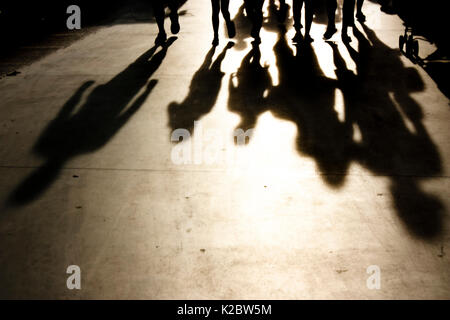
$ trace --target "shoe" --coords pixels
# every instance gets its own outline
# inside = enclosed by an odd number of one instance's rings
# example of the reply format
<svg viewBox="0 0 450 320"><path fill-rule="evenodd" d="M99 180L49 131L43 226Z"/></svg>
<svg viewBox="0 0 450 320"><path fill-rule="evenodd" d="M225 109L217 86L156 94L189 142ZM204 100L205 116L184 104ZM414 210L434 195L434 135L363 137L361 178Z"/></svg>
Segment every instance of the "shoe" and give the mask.
<svg viewBox="0 0 450 320"><path fill-rule="evenodd" d="M227 29L228 37L230 38L234 38L236 34L236 30L234 22L230 20L227 24Z"/></svg>
<svg viewBox="0 0 450 320"><path fill-rule="evenodd" d="M172 34L177 34L180 30L180 26L178 18L179 18L178 14L176 13L170 15L171 25L171 30Z"/></svg>
<svg viewBox="0 0 450 320"><path fill-rule="evenodd" d="M343 33L342 33L341 37L343 42L346 43L350 43L352 40L350 36L347 35L349 34Z"/></svg>
<svg viewBox="0 0 450 320"><path fill-rule="evenodd" d="M356 14L356 17L359 22L365 22L366 20L366 16L361 12L360 12Z"/></svg>
<svg viewBox="0 0 450 320"><path fill-rule="evenodd" d="M294 24L294 29L297 31L295 32L299 32L303 27L304 26L300 23L298 24Z"/></svg>
<svg viewBox="0 0 450 320"><path fill-rule="evenodd" d="M233 41L229 41L226 46L227 50L228 49L232 48L235 44Z"/></svg>
<svg viewBox="0 0 450 320"><path fill-rule="evenodd" d="M165 41L166 43L167 37L167 36L165 32L159 32L157 38L156 36L155 43L156 45L160 45L164 43Z"/></svg>
<svg viewBox="0 0 450 320"><path fill-rule="evenodd" d="M253 45L259 45L261 42L261 38L258 36L256 36L252 42Z"/></svg>
<svg viewBox="0 0 450 320"><path fill-rule="evenodd" d="M327 28L326 32L324 33L323 37L325 40L329 40L337 31L338 30L334 27L332 28Z"/></svg>
<svg viewBox="0 0 450 320"><path fill-rule="evenodd" d="M296 44L301 42L302 40L302 34L300 32L296 32L295 36L292 39L293 43L295 43Z"/></svg>
<svg viewBox="0 0 450 320"><path fill-rule="evenodd" d="M254 42L259 43L257 44L261 43L260 34L259 36L259 31L255 29L252 29L251 34L251 35L254 39Z"/></svg>
<svg viewBox="0 0 450 320"><path fill-rule="evenodd" d="M314 42L314 40L308 33L306 36L305 34L304 41L308 43Z"/></svg>

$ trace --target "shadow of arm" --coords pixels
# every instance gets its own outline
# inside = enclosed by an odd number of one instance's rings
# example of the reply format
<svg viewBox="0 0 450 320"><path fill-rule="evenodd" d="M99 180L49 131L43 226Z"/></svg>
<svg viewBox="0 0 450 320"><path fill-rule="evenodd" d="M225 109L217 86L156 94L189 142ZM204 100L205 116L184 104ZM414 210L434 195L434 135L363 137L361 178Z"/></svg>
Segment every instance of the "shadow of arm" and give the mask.
<svg viewBox="0 0 450 320"><path fill-rule="evenodd" d="M133 103L126 111L119 116L117 120L118 124L117 127L119 127L123 126L136 111L140 108L148 97L149 95L156 85L158 81L156 80L151 80L148 84L145 90Z"/></svg>
<svg viewBox="0 0 450 320"><path fill-rule="evenodd" d="M72 96L64 105L61 109L56 118L57 119L59 119L67 117L73 110L80 101L84 93L91 85L95 83L94 81L86 81L86 82L82 84Z"/></svg>

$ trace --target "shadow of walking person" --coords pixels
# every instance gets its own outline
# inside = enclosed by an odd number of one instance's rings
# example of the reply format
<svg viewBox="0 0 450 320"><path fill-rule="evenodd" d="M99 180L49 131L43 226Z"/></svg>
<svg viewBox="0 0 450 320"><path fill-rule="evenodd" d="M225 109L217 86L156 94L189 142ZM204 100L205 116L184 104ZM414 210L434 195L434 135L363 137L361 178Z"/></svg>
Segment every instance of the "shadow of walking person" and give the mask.
<svg viewBox="0 0 450 320"><path fill-rule="evenodd" d="M236 73L232 74L229 81L229 88L228 109L233 112L238 114L242 120L236 129L241 129L245 131L249 129L253 129L256 124L258 116L267 109L266 96L272 85L272 81L267 66L262 66L260 62L261 56L259 45L252 43L252 48L243 59Z"/></svg>
<svg viewBox="0 0 450 320"><path fill-rule="evenodd" d="M160 51L156 53L156 46L148 50L124 70L108 82L94 88L80 108L74 113L75 109L80 102L84 92L95 82L91 81L84 83L66 103L55 118L48 126L41 135L33 148L33 152L46 158L47 162L24 180L10 196L8 203L18 205L25 204L34 200L44 192L57 177L61 169L69 159L81 154L93 152L101 148L114 136L142 105L156 84L156 80L147 81L162 63L168 48L176 38L171 38L165 43ZM144 89L136 98L136 96L144 87Z"/></svg>
<svg viewBox="0 0 450 320"><path fill-rule="evenodd" d="M340 187L344 181L349 164L351 152L349 148L349 134L345 125L339 121L338 115L334 108L335 102L335 92L337 84L336 80L327 78L322 71L313 48L309 42L302 42L297 45L296 56L288 44L285 33L280 33L279 39L275 45L274 50L279 76L279 85L274 88L270 96L271 109L274 115L295 123L298 131L297 140L297 146L298 152L311 157L315 160L325 182L333 187Z"/></svg>
<svg viewBox="0 0 450 320"><path fill-rule="evenodd" d="M251 27L252 27L251 23L247 17L245 11L245 4L243 3L239 8L237 12L233 18L235 25L236 30L235 43L234 49L239 51L247 49L247 44L245 40L248 38L251 31Z"/></svg>
<svg viewBox="0 0 450 320"><path fill-rule="evenodd" d="M226 53L235 43L229 42L213 63L212 59L214 55L216 47L214 45L208 52L201 66L194 75L191 81L188 94L181 103L171 102L168 107L169 119L169 125L172 130L181 129L185 129L189 131L192 136L195 122L203 116L209 113L215 105L221 86L222 80L225 74L221 70L221 65L226 55Z"/></svg>
<svg viewBox="0 0 450 320"><path fill-rule="evenodd" d="M415 68L406 68L400 59L400 52L390 48L380 41L372 30L363 24L362 25L369 39L365 38L361 32L355 28L354 33L358 41L359 53L347 44L348 50L357 67L357 76L349 70L336 45L331 44L337 76L344 98L347 127L355 127L360 133L360 141L356 142L357 148L355 159L374 173L389 177L391 181L390 189L398 215L413 235L427 240L441 234L442 224L443 206L437 198L421 190L420 183L425 177L435 175L441 172L441 160L437 149L423 125L421 108L409 94L423 90L423 83Z"/></svg>

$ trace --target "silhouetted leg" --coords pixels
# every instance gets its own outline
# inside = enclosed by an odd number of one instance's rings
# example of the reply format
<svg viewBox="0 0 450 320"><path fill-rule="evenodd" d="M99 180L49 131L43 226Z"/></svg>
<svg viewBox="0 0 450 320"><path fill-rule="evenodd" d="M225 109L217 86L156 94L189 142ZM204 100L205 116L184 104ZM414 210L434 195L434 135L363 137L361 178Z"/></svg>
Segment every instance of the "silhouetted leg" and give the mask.
<svg viewBox="0 0 450 320"><path fill-rule="evenodd" d="M313 41L310 35L310 32L313 19L313 8L311 0L293 0L293 9L294 23L294 27L296 31L296 34L293 39L294 42L297 43L301 40L301 36L300 29L303 27L301 23L301 15L303 3L305 4L305 40L309 42Z"/></svg>
<svg viewBox="0 0 450 320"><path fill-rule="evenodd" d="M313 9L313 0L304 0L305 4L305 40L308 41L313 41L313 40L310 35L310 32L313 20L313 14L314 16Z"/></svg>
<svg viewBox="0 0 450 320"><path fill-rule="evenodd" d="M256 43L259 43L260 41L259 33L262 26L262 8L264 1L265 0L244 0L247 15L250 20L251 20L252 24L252 28L251 35L255 40Z"/></svg>
<svg viewBox="0 0 450 320"><path fill-rule="evenodd" d="M326 5L327 5L327 9L328 21L327 29L324 35L324 39L329 40L337 31L335 23L335 17L337 6L337 0L327 0Z"/></svg>
<svg viewBox="0 0 450 320"><path fill-rule="evenodd" d="M343 15L342 36L342 40L345 42L349 42L352 40L351 39L348 35L348 27L353 27L354 23L354 16L355 0L346 0L344 1L343 10Z"/></svg>
<svg viewBox="0 0 450 320"><path fill-rule="evenodd" d="M244 5L247 18L253 23L253 14L254 0L244 0Z"/></svg>
<svg viewBox="0 0 450 320"><path fill-rule="evenodd" d="M301 23L301 13L304 0L293 0L293 11L294 27L297 33L299 33L302 27L303 27Z"/></svg>
<svg viewBox="0 0 450 320"><path fill-rule="evenodd" d="M362 7L364 2L364 0L357 0L357 11L356 16L359 22L365 22L366 20L366 18L362 11Z"/></svg>
<svg viewBox="0 0 450 320"><path fill-rule="evenodd" d="M260 31L262 27L263 17L262 9L264 2L264 0L255 0L254 24L252 32L252 35L255 40L256 44L260 42Z"/></svg>
<svg viewBox="0 0 450 320"><path fill-rule="evenodd" d="M164 6L162 0L156 0L152 2L153 4L154 13L158 28L159 32L159 33L156 39L155 40L156 45L165 41L167 37L166 34L164 27Z"/></svg>
<svg viewBox="0 0 450 320"><path fill-rule="evenodd" d="M171 28L171 32L174 34L177 34L180 30L179 20L178 11L178 6L176 0L168 0L168 4L170 11Z"/></svg>
<svg viewBox="0 0 450 320"><path fill-rule="evenodd" d="M213 46L217 46L219 43L218 31L219 27L219 22L220 4L220 0L211 0L212 10L212 21L214 36L212 44Z"/></svg>
<svg viewBox="0 0 450 320"><path fill-rule="evenodd" d="M286 19L287 15L287 6L285 0L279 0L279 5L280 3L278 15L278 20L280 23L284 23Z"/></svg>
<svg viewBox="0 0 450 320"><path fill-rule="evenodd" d="M236 34L235 25L233 21L231 21L229 10L229 0L221 0L221 8L222 14L226 23L227 27L227 31L229 38L233 38L235 35Z"/></svg>

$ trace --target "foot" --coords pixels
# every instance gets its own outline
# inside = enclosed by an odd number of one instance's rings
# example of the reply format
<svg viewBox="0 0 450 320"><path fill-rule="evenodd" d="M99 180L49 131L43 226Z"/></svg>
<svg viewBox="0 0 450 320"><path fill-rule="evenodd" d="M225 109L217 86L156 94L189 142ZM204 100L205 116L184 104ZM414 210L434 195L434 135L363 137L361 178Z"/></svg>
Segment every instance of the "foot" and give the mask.
<svg viewBox="0 0 450 320"><path fill-rule="evenodd" d="M329 40L337 31L338 30L334 27L329 27L324 34L323 37L325 40Z"/></svg>
<svg viewBox="0 0 450 320"><path fill-rule="evenodd" d="M350 36L349 37L347 33L342 33L341 37L343 42L346 43L350 43L352 40Z"/></svg>
<svg viewBox="0 0 450 320"><path fill-rule="evenodd" d="M308 43L314 42L314 39L308 34L306 34L304 38L304 41Z"/></svg>
<svg viewBox="0 0 450 320"><path fill-rule="evenodd" d="M295 35L292 39L293 43L300 43L302 39L302 35L298 30Z"/></svg>
<svg viewBox="0 0 450 320"><path fill-rule="evenodd" d="M360 22L364 22L366 21L366 17L362 12L358 12L356 15L357 20Z"/></svg>
<svg viewBox="0 0 450 320"><path fill-rule="evenodd" d="M178 13L175 13L170 15L171 25L171 30L172 34L177 34L180 30L179 18Z"/></svg>
<svg viewBox="0 0 450 320"><path fill-rule="evenodd" d="M298 23L294 24L294 27L297 32L299 32L303 27L304 26L300 23L296 24Z"/></svg>
<svg viewBox="0 0 450 320"><path fill-rule="evenodd" d="M234 22L230 20L231 21L227 22L227 27L228 37L230 38L234 38L236 34L236 31Z"/></svg>
<svg viewBox="0 0 450 320"><path fill-rule="evenodd" d="M252 41L253 46L254 45L259 45L261 42L261 37L260 39L259 35L253 38L255 39Z"/></svg>
<svg viewBox="0 0 450 320"><path fill-rule="evenodd" d="M229 41L226 46L226 49L228 49L232 48L235 44L233 41Z"/></svg>
<svg viewBox="0 0 450 320"><path fill-rule="evenodd" d="M212 43L213 46L218 46L219 42L219 37L216 35L215 35L213 40Z"/></svg>
<svg viewBox="0 0 450 320"><path fill-rule="evenodd" d="M255 29L254 28L251 32L251 36L255 39L254 40L252 43L256 44L260 44L261 42L260 36L259 35L259 31L258 31Z"/></svg>
<svg viewBox="0 0 450 320"><path fill-rule="evenodd" d="M159 32L158 36L156 37L155 42L156 45L160 45L164 43L167 40L167 36L165 32Z"/></svg>

